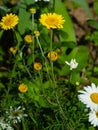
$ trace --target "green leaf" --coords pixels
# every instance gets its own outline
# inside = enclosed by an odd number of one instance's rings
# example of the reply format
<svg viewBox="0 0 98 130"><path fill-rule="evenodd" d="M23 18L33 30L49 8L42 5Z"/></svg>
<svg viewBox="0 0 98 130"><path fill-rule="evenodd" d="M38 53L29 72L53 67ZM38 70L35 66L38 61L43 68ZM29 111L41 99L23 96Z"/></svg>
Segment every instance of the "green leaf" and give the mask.
<svg viewBox="0 0 98 130"><path fill-rule="evenodd" d="M0 30L0 39L1 37L2 36L4 31L2 30Z"/></svg>
<svg viewBox="0 0 98 130"><path fill-rule="evenodd" d="M62 2L60 1L62 0L55 0L55 11L57 14L61 14L64 18L65 19L65 23L64 23L62 31L66 32L68 34L68 38L66 38L66 34L64 38L64 36L62 37L61 38L62 41L71 41L76 42L76 40L75 33L73 28L72 21L67 11L65 4Z"/></svg>
<svg viewBox="0 0 98 130"><path fill-rule="evenodd" d="M78 67L76 67L80 70L84 68L85 66L86 68L88 57L88 49L84 46L78 46L77 48L76 46L66 58L67 61L68 59L68 62L73 58L77 59L76 60L77 63L78 61Z"/></svg>
<svg viewBox="0 0 98 130"><path fill-rule="evenodd" d="M65 46L68 48L72 48L76 47L76 43L74 42L70 42L72 41L68 42L62 42L62 47Z"/></svg>
<svg viewBox="0 0 98 130"><path fill-rule="evenodd" d="M94 18L93 17L90 10L88 3L87 4L86 0L70 0L74 2L75 2L85 9L86 12L90 18Z"/></svg>
<svg viewBox="0 0 98 130"><path fill-rule="evenodd" d="M3 83L0 83L0 89L4 89L4 87Z"/></svg>
<svg viewBox="0 0 98 130"><path fill-rule="evenodd" d="M27 83L28 89L28 93L27 93L29 98L31 98L35 104L36 106L36 104L42 106L46 107L44 106L46 106L46 102L44 97L42 93L41 87L39 81L37 81L37 83L29 81Z"/></svg>
<svg viewBox="0 0 98 130"><path fill-rule="evenodd" d="M16 30L15 33L18 43L17 46L18 48L22 40L22 38L18 32Z"/></svg>
<svg viewBox="0 0 98 130"><path fill-rule="evenodd" d="M70 82L73 84L77 84L75 83L80 81L80 73L76 72L77 71L72 71L70 78Z"/></svg>
<svg viewBox="0 0 98 130"><path fill-rule="evenodd" d="M98 15L98 1L95 1L93 6L94 8L95 13Z"/></svg>
<svg viewBox="0 0 98 130"><path fill-rule="evenodd" d="M94 77L89 77L89 79L91 83L96 83L94 84L98 85L98 78Z"/></svg>
<svg viewBox="0 0 98 130"><path fill-rule="evenodd" d="M98 31L98 22L95 20L91 19L87 21L88 24L92 26L94 26Z"/></svg>
<svg viewBox="0 0 98 130"><path fill-rule="evenodd" d="M33 55L29 55L27 58L27 65L29 65L30 66L33 62Z"/></svg>
<svg viewBox="0 0 98 130"><path fill-rule="evenodd" d="M65 75L67 76L70 72L69 66L66 66L66 63L65 66L62 67L62 69L59 69L59 75L64 76L62 75L66 76Z"/></svg>
<svg viewBox="0 0 98 130"><path fill-rule="evenodd" d="M19 11L19 20L18 29L21 34L23 34L26 30L27 29L33 30L32 29L32 23L30 19L30 13L28 12L24 9L20 8Z"/></svg>
<svg viewBox="0 0 98 130"><path fill-rule="evenodd" d="M93 32L93 34L91 36L91 41L92 41L96 44L98 44L98 31L97 31Z"/></svg>
<svg viewBox="0 0 98 130"><path fill-rule="evenodd" d="M27 4L27 5L35 3L35 0L21 0L21 3Z"/></svg>

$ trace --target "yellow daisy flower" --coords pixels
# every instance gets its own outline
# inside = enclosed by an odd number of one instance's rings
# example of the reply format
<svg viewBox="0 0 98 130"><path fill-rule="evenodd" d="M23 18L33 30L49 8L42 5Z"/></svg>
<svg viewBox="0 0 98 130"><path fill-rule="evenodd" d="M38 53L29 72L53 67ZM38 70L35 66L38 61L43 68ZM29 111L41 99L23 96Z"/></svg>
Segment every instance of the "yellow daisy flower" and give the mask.
<svg viewBox="0 0 98 130"><path fill-rule="evenodd" d="M31 8L29 9L30 13L35 14L36 13L36 9L35 8Z"/></svg>
<svg viewBox="0 0 98 130"><path fill-rule="evenodd" d="M21 93L25 93L28 89L27 85L26 85L22 83L22 84L19 85L18 89Z"/></svg>
<svg viewBox="0 0 98 130"><path fill-rule="evenodd" d="M26 41L24 42L31 43L32 43L33 40L32 35L25 35L24 40Z"/></svg>
<svg viewBox="0 0 98 130"><path fill-rule="evenodd" d="M53 51L49 52L47 56L49 60L54 61L56 61L58 58L59 57L57 52Z"/></svg>
<svg viewBox="0 0 98 130"><path fill-rule="evenodd" d="M63 28L63 25L65 21L63 17L61 16L63 15L59 15L55 13L49 13L47 14L42 14L40 17L39 21L40 21L42 25L46 26L49 30L51 28L54 29L59 28Z"/></svg>
<svg viewBox="0 0 98 130"><path fill-rule="evenodd" d="M6 14L6 16L4 16L1 20L0 25L2 29L7 30L14 28L18 23L19 19L17 15L10 13L11 14Z"/></svg>
<svg viewBox="0 0 98 130"><path fill-rule="evenodd" d="M40 35L39 31L34 31L35 36L39 36Z"/></svg>
<svg viewBox="0 0 98 130"><path fill-rule="evenodd" d="M38 62L35 62L34 65L34 69L37 70L41 70L42 68L42 64Z"/></svg>
<svg viewBox="0 0 98 130"><path fill-rule="evenodd" d="M16 47L10 47L9 51L14 54L16 53L17 49Z"/></svg>

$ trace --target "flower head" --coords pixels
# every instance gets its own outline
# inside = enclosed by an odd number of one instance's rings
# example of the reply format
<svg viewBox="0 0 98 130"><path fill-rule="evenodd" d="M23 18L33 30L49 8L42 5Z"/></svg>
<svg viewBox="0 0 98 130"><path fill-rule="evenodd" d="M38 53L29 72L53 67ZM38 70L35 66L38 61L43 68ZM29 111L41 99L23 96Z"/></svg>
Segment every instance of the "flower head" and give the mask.
<svg viewBox="0 0 98 130"><path fill-rule="evenodd" d="M6 30L13 29L18 23L19 19L17 15L10 13L11 14L6 14L6 16L4 16L1 20L0 25L2 29Z"/></svg>
<svg viewBox="0 0 98 130"><path fill-rule="evenodd" d="M33 40L32 35L25 35L24 39L26 43L32 43Z"/></svg>
<svg viewBox="0 0 98 130"><path fill-rule="evenodd" d="M17 48L15 47L10 47L9 51L13 54L15 54L17 50Z"/></svg>
<svg viewBox="0 0 98 130"><path fill-rule="evenodd" d="M40 32L38 31L34 31L35 36L39 36L40 34Z"/></svg>
<svg viewBox="0 0 98 130"><path fill-rule="evenodd" d="M95 86L94 82L93 84L92 82L91 86L84 87L84 90L80 90L79 92L80 94L78 96L79 100L86 105L86 107L91 109L92 110L98 110L98 86Z"/></svg>
<svg viewBox="0 0 98 130"><path fill-rule="evenodd" d="M54 29L59 28L63 28L63 25L65 21L63 17L61 16L63 15L59 15L55 13L50 13L46 14L43 14L41 15L39 20L41 23L41 24L45 26L49 29L52 29L50 28Z"/></svg>
<svg viewBox="0 0 98 130"><path fill-rule="evenodd" d="M66 61L65 62L66 64L70 66L70 70L75 69L77 68L78 64L75 59L71 59L71 61L70 62Z"/></svg>
<svg viewBox="0 0 98 130"><path fill-rule="evenodd" d="M26 85L22 83L22 84L19 85L18 89L21 93L25 93L28 89L27 85Z"/></svg>
<svg viewBox="0 0 98 130"><path fill-rule="evenodd" d="M27 117L28 115L24 113L25 108L23 108L20 106L13 108L11 105L10 108L7 112L6 110L7 117L6 122L7 120L10 124L10 122L17 123L21 122L21 121L23 117Z"/></svg>
<svg viewBox="0 0 98 130"><path fill-rule="evenodd" d="M36 13L36 9L35 8L31 8L29 9L30 13L35 14Z"/></svg>
<svg viewBox="0 0 98 130"><path fill-rule="evenodd" d="M98 126L98 109L97 111L93 110L88 114L89 118L88 116L89 120L89 121L94 127Z"/></svg>
<svg viewBox="0 0 98 130"><path fill-rule="evenodd" d="M47 56L49 60L54 61L56 61L58 58L59 57L57 52L53 51L49 52Z"/></svg>
<svg viewBox="0 0 98 130"><path fill-rule="evenodd" d="M37 70L41 70L42 68L42 64L38 62L35 62L34 65L34 69Z"/></svg>
<svg viewBox="0 0 98 130"><path fill-rule="evenodd" d="M3 130L14 130L14 127L13 129L11 125L9 124L11 123L8 123L4 122L1 118L0 120L0 128Z"/></svg>

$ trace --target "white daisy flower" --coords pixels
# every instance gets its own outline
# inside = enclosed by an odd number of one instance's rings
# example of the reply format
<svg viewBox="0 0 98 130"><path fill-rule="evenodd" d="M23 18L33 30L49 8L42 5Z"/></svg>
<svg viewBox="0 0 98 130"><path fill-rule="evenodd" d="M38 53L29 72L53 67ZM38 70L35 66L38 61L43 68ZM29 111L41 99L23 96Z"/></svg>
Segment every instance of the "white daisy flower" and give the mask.
<svg viewBox="0 0 98 130"><path fill-rule="evenodd" d="M9 123L4 122L1 118L0 120L0 127L1 129L0 130L2 129L3 130L14 130Z"/></svg>
<svg viewBox="0 0 98 130"><path fill-rule="evenodd" d="M75 69L77 68L78 64L76 61L76 59L71 59L71 61L70 62L66 61L65 62L66 64L70 66L70 70Z"/></svg>
<svg viewBox="0 0 98 130"><path fill-rule="evenodd" d="M23 117L27 117L28 115L24 113L25 108L23 108L20 106L16 108L13 108L11 105L10 108L7 112L6 110L6 113L8 117L7 121L8 120L11 120L8 122L12 121L13 123L17 123L21 122L21 121Z"/></svg>
<svg viewBox="0 0 98 130"><path fill-rule="evenodd" d="M91 109L92 110L98 110L98 86L97 86L93 83L92 82L91 86L88 86L84 87L84 90L77 91L81 94L78 95L79 100L86 105L86 107Z"/></svg>
<svg viewBox="0 0 98 130"><path fill-rule="evenodd" d="M92 111L88 114L89 118L88 116L89 119L89 121L94 127L98 126L98 110L96 111L92 110L94 111Z"/></svg>

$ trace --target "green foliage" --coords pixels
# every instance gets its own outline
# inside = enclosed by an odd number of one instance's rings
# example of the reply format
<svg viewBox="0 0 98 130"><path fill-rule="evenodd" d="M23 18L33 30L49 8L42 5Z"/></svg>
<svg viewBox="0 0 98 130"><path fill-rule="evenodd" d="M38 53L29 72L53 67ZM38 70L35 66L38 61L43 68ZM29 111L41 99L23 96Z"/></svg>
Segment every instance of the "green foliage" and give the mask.
<svg viewBox="0 0 98 130"><path fill-rule="evenodd" d="M25 10L21 8L19 10L19 19L20 21L18 25L18 29L21 34L24 34L25 30L27 29L31 30L32 24L30 18L30 13Z"/></svg>
<svg viewBox="0 0 98 130"><path fill-rule="evenodd" d="M66 7L63 2L62 2L59 0L57 1L55 1L55 12L59 14L62 14L63 15L65 19L64 28L62 30L67 33L68 37L67 39L66 36L65 34L65 37L62 38L63 41L69 41L76 42L75 34L74 31L70 16L68 14Z"/></svg>
<svg viewBox="0 0 98 130"><path fill-rule="evenodd" d="M98 5L97 7L98 3L98 0L96 0L93 5L94 6L94 10L97 15L98 15Z"/></svg>
<svg viewBox="0 0 98 130"><path fill-rule="evenodd" d="M86 12L90 18L87 22L87 25L93 27L93 32L89 29L85 37L81 43L78 43L73 25L73 22L71 18L67 9L66 4L67 0L50 0L50 2L43 1L28 0L12 1L8 0L4 0L2 5L0 5L0 20L7 14L12 13L16 14L19 18L19 23L12 29L8 30L4 30L0 27L0 95L0 120L2 120L6 123L8 123L16 130L80 130L96 130L96 128L88 122L88 115L89 109L85 110L85 105L79 102L78 95L78 90L82 89L86 85L93 82L98 86L98 79L97 81L98 73L98 25L97 21L93 18L86 0L73 0L69 3L74 2L78 5L84 8ZM53 28L47 29L39 20L40 16L44 13L46 14L51 12L52 13L54 12L60 15L62 15L65 21L63 28L59 28L51 29ZM28 42L30 39L25 40L24 38L27 34L32 36L32 42ZM94 1L94 8L96 15L98 11L97 5L98 1ZM32 7L36 9L36 13L31 13L29 9ZM49 51L53 51L56 53L52 58L52 54L48 57ZM17 52L10 51L10 47L15 47ZM78 65L76 67L72 60L73 58ZM39 35L35 34L35 31L39 31ZM57 59L52 61L51 59L56 57ZM21 92L19 86L22 85ZM94 48L93 53L92 52L91 48ZM88 45L83 43L88 43ZM35 62L37 64L35 67ZM25 91L26 87L28 89Z"/></svg>

